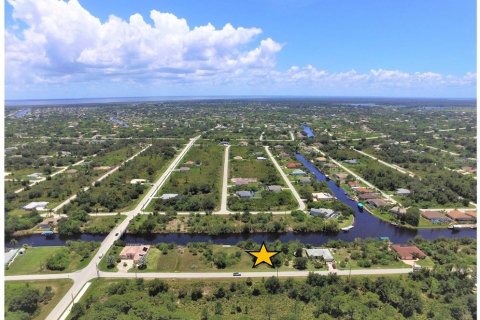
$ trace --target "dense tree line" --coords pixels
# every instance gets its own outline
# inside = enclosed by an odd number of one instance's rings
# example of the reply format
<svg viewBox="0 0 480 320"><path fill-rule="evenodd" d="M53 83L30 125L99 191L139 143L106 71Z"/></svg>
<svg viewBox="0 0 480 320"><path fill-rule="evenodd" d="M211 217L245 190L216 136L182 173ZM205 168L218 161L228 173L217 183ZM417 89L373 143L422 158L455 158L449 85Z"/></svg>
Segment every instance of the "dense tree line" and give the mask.
<svg viewBox="0 0 480 320"><path fill-rule="evenodd" d="M475 281L457 272L446 273L442 270L423 270L406 276L369 278L365 277L341 278L333 274L326 276L310 273L306 279L291 279L281 280L275 277L254 281L250 279L217 283L171 283L156 279L147 282L142 279L117 281L105 284L82 302L75 305L71 314L71 319L153 319L176 318L205 319L232 319L240 317L244 319L256 319L260 317L268 319L404 319L408 318L465 319L476 319ZM290 306L290 310L280 314L281 306L286 305ZM268 300L268 306L256 302Z"/></svg>

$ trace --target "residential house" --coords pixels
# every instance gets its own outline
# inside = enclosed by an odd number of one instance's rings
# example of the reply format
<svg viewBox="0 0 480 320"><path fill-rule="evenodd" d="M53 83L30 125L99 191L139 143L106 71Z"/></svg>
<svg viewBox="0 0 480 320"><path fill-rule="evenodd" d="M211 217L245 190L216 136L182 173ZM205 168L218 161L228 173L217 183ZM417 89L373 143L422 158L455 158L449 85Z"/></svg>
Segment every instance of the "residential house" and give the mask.
<svg viewBox="0 0 480 320"><path fill-rule="evenodd" d="M23 209L28 210L35 210L33 209L40 210L45 210L45 208L48 204L50 202L30 202L30 203L24 206L23 205Z"/></svg>
<svg viewBox="0 0 480 320"><path fill-rule="evenodd" d="M291 162L287 164L287 168L292 169L298 168L302 166L302 164L298 162Z"/></svg>
<svg viewBox="0 0 480 320"><path fill-rule="evenodd" d="M395 251L401 260L407 260L422 259L426 257L426 254L417 247L414 245L401 244L391 245L392 250Z"/></svg>
<svg viewBox="0 0 480 320"><path fill-rule="evenodd" d="M178 197L178 194L168 193L164 194L162 194L159 198L163 200L167 200L172 199Z"/></svg>
<svg viewBox="0 0 480 320"><path fill-rule="evenodd" d="M349 174L343 173L337 173L333 176L336 178L341 181L345 181L347 179L348 175Z"/></svg>
<svg viewBox="0 0 480 320"><path fill-rule="evenodd" d="M322 193L312 193L312 196L315 201L331 201L335 200L335 197L329 193L325 193L321 192Z"/></svg>
<svg viewBox="0 0 480 320"><path fill-rule="evenodd" d="M378 208L385 208L388 204L382 199L377 198L373 199L369 199L365 202L369 205Z"/></svg>
<svg viewBox="0 0 480 320"><path fill-rule="evenodd" d="M333 256L328 248L311 248L311 249L307 249L305 250L308 257L314 259L324 258L323 259L324 261L329 262L333 262L334 260Z"/></svg>
<svg viewBox="0 0 480 320"><path fill-rule="evenodd" d="M293 170L290 174L296 176L303 176L307 174L302 170L298 169L297 169Z"/></svg>
<svg viewBox="0 0 480 320"><path fill-rule="evenodd" d="M351 164L358 164L358 160L356 159L348 159L343 161L346 163Z"/></svg>
<svg viewBox="0 0 480 320"><path fill-rule="evenodd" d="M325 208L313 208L311 209L310 210L310 215L315 216L320 216L326 219L333 218L335 218L339 216L339 214L335 211L331 209Z"/></svg>
<svg viewBox="0 0 480 320"><path fill-rule="evenodd" d="M252 191L238 191L237 190L236 195L239 197L243 199L250 199L254 196L254 192Z"/></svg>
<svg viewBox="0 0 480 320"><path fill-rule="evenodd" d="M119 256L120 260L133 260L135 264L137 264L141 261L142 257L143 257L147 255L150 248L150 245L126 245L122 250Z"/></svg>
<svg viewBox="0 0 480 320"><path fill-rule="evenodd" d="M312 182L310 177L302 177L300 178L299 178L298 182L303 185L307 185L312 183L310 182Z"/></svg>
<svg viewBox="0 0 480 320"><path fill-rule="evenodd" d="M396 192L396 195L401 196L406 196L410 195L411 191L407 189L403 188L398 188Z"/></svg>
<svg viewBox="0 0 480 320"><path fill-rule="evenodd" d="M457 221L458 222L472 222L476 220L475 218L461 211L457 210L451 210L453 211L449 211L446 215L453 220Z"/></svg>
<svg viewBox="0 0 480 320"><path fill-rule="evenodd" d="M432 223L436 224L443 223L448 223L452 220L443 213L436 211L422 211L421 214L421 216L428 220Z"/></svg>
<svg viewBox="0 0 480 320"><path fill-rule="evenodd" d="M271 185L266 187L267 190L275 193L278 193L282 191L282 187L279 185Z"/></svg>

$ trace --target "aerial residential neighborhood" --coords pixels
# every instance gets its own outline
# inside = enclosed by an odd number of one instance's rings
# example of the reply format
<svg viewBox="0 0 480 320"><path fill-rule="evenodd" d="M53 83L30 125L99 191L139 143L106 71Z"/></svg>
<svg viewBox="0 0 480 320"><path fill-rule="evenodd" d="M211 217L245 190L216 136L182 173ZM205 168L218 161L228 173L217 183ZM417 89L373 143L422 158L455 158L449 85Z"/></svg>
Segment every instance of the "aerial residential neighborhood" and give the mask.
<svg viewBox="0 0 480 320"><path fill-rule="evenodd" d="M68 320L167 319L198 320L411 319L468 320L477 318L477 196L476 1L367 1L159 1L9 0L5 2L4 193L4 318L10 320Z"/></svg>

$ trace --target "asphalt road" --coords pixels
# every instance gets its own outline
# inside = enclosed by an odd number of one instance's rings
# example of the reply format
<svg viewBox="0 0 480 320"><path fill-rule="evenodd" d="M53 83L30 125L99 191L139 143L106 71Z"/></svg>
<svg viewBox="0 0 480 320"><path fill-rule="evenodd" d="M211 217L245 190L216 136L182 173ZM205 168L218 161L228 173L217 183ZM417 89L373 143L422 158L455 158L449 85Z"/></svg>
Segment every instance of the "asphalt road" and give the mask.
<svg viewBox="0 0 480 320"><path fill-rule="evenodd" d="M132 219L146 206L151 199L167 180L169 176L200 136L199 136L192 139L177 156L175 159L133 210L126 212L127 217L117 226L112 230L102 242L98 251L98 253L85 268L77 272L68 274L70 278L74 281L73 285L65 295L49 314L48 319L59 319L65 311L71 307L72 297L76 297L86 283L99 275L98 268L97 266L101 259L99 256L106 253L113 244L123 233ZM60 275L41 275L44 276L49 276L52 278L42 278L45 279L56 279L53 277L57 277ZM37 275L32 275L30 279L36 279ZM129 161L135 157L138 153L136 155L126 160ZM28 276L24 279L28 280Z"/></svg>

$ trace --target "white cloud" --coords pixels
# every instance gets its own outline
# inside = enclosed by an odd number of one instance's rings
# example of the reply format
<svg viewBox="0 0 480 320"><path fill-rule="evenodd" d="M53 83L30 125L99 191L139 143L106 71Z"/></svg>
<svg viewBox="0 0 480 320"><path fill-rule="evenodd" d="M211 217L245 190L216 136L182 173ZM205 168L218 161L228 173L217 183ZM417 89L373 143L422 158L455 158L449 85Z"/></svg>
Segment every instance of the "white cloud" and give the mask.
<svg viewBox="0 0 480 320"><path fill-rule="evenodd" d="M247 48L262 31L258 28L236 28L229 24L218 30L212 24L190 28L186 20L169 13L164 13L154 10L150 12L151 22L146 22L140 14L133 14L127 21L112 15L103 23L87 11L75 0L71 0L67 2L54 0L8 0L13 8L13 17L24 22L27 26L19 36L17 32L7 32L6 40L7 62L7 70L13 74L10 80L18 80L17 75L29 70L33 80L38 78L61 79L66 74L79 79L107 75L111 76L142 77L147 73L154 78L170 77L177 78L192 74L201 75L213 70L230 73L232 69L273 67L275 63L275 53L281 49L281 45L269 38L261 41L258 47L250 50Z"/></svg>
<svg viewBox="0 0 480 320"><path fill-rule="evenodd" d="M263 31L257 27L235 27L228 23L219 29L210 24L190 28L187 21L172 14L152 10L148 18L136 13L127 20L111 15L104 23L81 6L77 0L7 0L13 8L13 18L19 22L7 27L5 33L6 55L6 88L17 92L37 86L55 85L55 88L82 83L115 83L120 86L139 85L178 86L188 89L189 85L198 89L202 86L221 90L220 86L242 88L237 94L246 94L260 92L270 94L296 93L327 94L341 90L345 93L352 92L382 93L384 89L422 90L422 88L443 88L448 87L471 88L476 86L476 73L467 73L462 76L444 75L433 72L406 72L398 70L374 69L364 72L353 70L338 72L330 72L311 65L303 66L295 65L283 71L276 69L276 56L282 49L283 45L270 38L258 39Z"/></svg>

